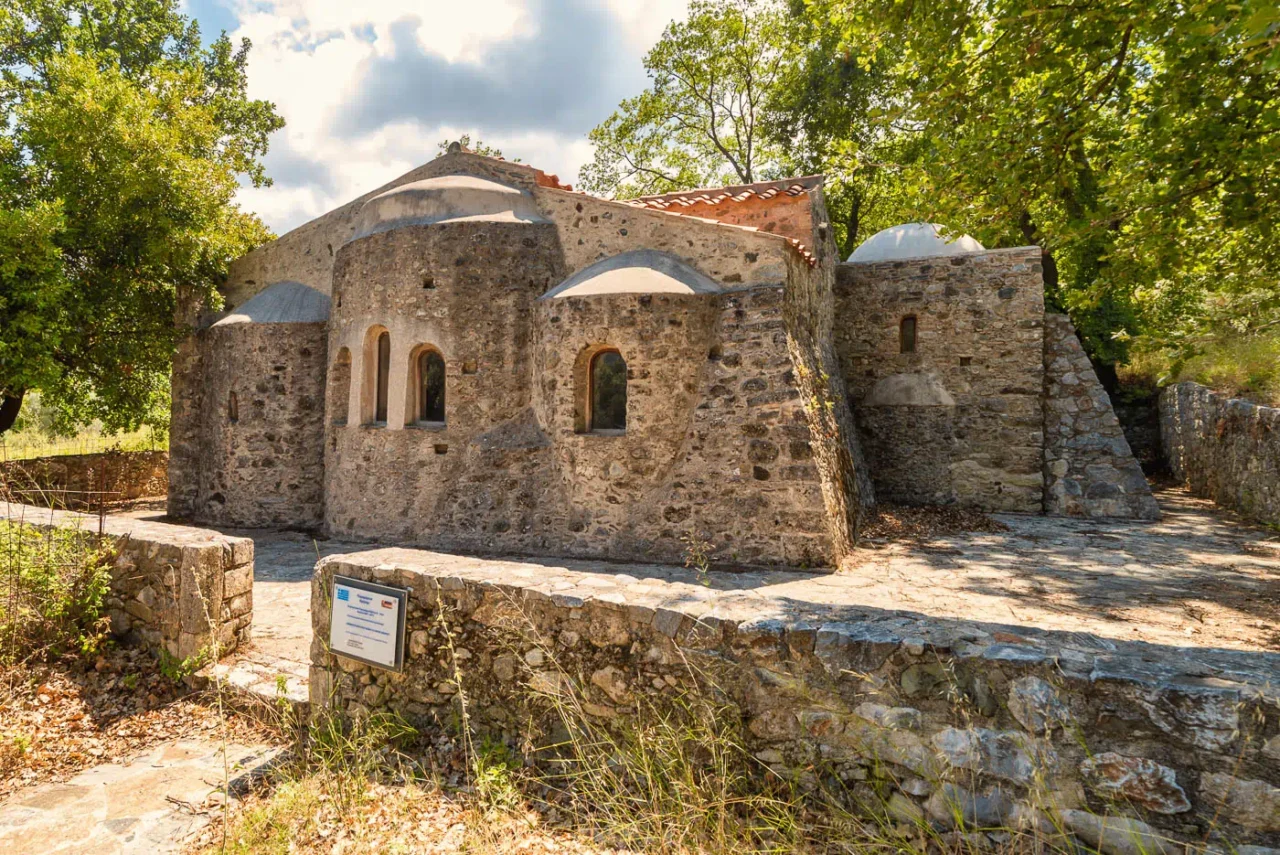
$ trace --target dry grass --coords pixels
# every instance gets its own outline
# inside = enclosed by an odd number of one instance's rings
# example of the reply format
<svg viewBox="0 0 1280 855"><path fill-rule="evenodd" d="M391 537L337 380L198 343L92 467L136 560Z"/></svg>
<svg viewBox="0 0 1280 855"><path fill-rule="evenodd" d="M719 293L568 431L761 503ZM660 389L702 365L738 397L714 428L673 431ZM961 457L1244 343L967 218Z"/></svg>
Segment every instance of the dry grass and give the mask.
<svg viewBox="0 0 1280 855"><path fill-rule="evenodd" d="M44 457L95 454L114 450L123 451L154 451L167 449L167 438L146 428L127 434L107 435L98 430L91 428L73 437L52 437L37 431L29 430L19 433L7 432L0 436L0 462L35 459Z"/></svg>
<svg viewBox="0 0 1280 855"><path fill-rule="evenodd" d="M635 714L617 718L602 714L571 675L558 667L547 644L542 652L559 678L528 691L527 709L551 713L541 736L520 755L472 731L466 690L458 690L455 729L419 734L385 713L350 722L324 712L307 727L291 758L221 826L207 829L195 847L203 855L289 853L532 853L661 853L665 855L750 855L770 853L905 855L1045 855L1079 850L1054 827L976 828L960 819L948 829L891 799L892 774L873 765L869 779L846 786L818 763L792 777L779 775L747 750L740 711L719 696L707 675L690 671L704 689L691 690L662 702L634 701ZM456 684L463 687L462 662L454 658Z"/></svg>

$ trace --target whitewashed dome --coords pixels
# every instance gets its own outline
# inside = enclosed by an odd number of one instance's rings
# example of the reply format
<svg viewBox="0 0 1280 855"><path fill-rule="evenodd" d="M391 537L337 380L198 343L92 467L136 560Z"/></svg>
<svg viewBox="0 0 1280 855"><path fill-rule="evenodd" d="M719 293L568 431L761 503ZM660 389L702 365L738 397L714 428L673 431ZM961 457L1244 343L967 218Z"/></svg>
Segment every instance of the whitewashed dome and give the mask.
<svg viewBox="0 0 1280 855"><path fill-rule="evenodd" d="M493 180L467 175L455 174L435 177L399 186L373 197L361 208L351 240L405 226L465 221L547 223L541 215L531 193Z"/></svg>
<svg viewBox="0 0 1280 855"><path fill-rule="evenodd" d="M552 299L612 294L692 294L717 293L722 290L716 283L675 256L654 250L636 250L609 257L582 269L543 295L541 299Z"/></svg>
<svg viewBox="0 0 1280 855"><path fill-rule="evenodd" d="M983 251L984 247L969 235L960 235L949 241L943 237L944 227L933 223L910 223L887 228L877 233L859 245L849 257L848 262L880 262L940 256L951 256Z"/></svg>

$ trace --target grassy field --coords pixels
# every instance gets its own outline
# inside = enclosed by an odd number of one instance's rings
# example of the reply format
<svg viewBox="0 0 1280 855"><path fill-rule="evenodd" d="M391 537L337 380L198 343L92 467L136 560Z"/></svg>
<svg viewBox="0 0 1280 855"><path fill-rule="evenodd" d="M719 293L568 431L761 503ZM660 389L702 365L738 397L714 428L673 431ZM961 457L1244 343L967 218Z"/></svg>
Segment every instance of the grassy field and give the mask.
<svg viewBox="0 0 1280 855"><path fill-rule="evenodd" d="M163 450L167 448L167 438L155 434L147 428L131 433L111 436L91 428L74 437L66 438L51 438L37 431L11 432L0 436L0 462L54 456L91 454L116 449L127 451L140 451Z"/></svg>

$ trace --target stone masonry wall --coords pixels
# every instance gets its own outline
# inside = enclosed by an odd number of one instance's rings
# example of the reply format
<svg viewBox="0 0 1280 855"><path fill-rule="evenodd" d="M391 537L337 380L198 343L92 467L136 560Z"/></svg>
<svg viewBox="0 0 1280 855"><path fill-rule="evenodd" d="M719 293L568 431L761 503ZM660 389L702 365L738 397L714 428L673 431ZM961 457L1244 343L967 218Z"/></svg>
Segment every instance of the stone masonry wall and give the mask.
<svg viewBox="0 0 1280 855"><path fill-rule="evenodd" d="M806 209L811 212L811 230L805 241L813 250L815 265L794 254L788 260L788 279L784 295L789 351L809 430L810 448L820 480L834 559L837 564L856 547L864 518L876 502L870 472L864 457L834 341L835 311L835 283L834 264L838 257L821 188L814 188L807 195Z"/></svg>
<svg viewBox="0 0 1280 855"><path fill-rule="evenodd" d="M671 253L729 289L745 286L773 284L785 280L787 259L797 254L786 238L670 213L644 209L557 189L540 187L533 194L545 217L554 222L559 233L567 276L597 261L632 250L649 249Z"/></svg>
<svg viewBox="0 0 1280 855"><path fill-rule="evenodd" d="M1196 495L1207 497L1252 519L1265 523L1280 524L1280 408L1263 407L1244 400L1227 397L1198 384L1186 382L1165 388L1160 397L1161 442L1172 474Z"/></svg>
<svg viewBox="0 0 1280 855"><path fill-rule="evenodd" d="M440 347L446 362L446 422L443 428L332 426L327 468L329 529L337 534L373 535L455 549L543 554L586 554L682 561L689 536L708 542L714 562L820 564L832 559L820 486L809 443L810 434L788 353L780 287L711 295L617 295L538 301L530 308L496 307L490 294L437 278L434 299L448 301L447 322L417 338ZM585 366L590 354L603 347L617 348L628 364L628 420L625 435L580 433L575 415L583 408ZM399 343L393 330L392 389L402 386L394 367L406 361L411 342ZM392 397L391 421L401 406Z"/></svg>
<svg viewBox="0 0 1280 855"><path fill-rule="evenodd" d="M226 654L248 639L252 622L254 558L252 539L228 536L212 531L114 516L102 518L66 511L53 511L24 505L0 503L0 517L38 527L69 527L102 534L116 553L107 603L112 633L154 651L162 651L183 660L206 651L216 638L220 653Z"/></svg>
<svg viewBox="0 0 1280 855"><path fill-rule="evenodd" d="M496 180L531 191L538 184L540 172L532 167L465 153L440 156L258 248L232 263L223 292L230 308L236 307L267 286L282 281L298 281L326 294L330 293L334 261L337 251L354 235L361 207L371 198L401 185L455 172Z"/></svg>
<svg viewBox="0 0 1280 855"><path fill-rule="evenodd" d="M610 727L695 691L729 703L720 716L738 716L749 748L762 764L807 789L822 787L847 802L881 803L898 822L928 822L946 832L963 820L965 832L1007 827L1064 829L1107 855L1184 852L1175 842L1267 846L1280 845L1280 706L1273 677L1280 667L1277 654L1167 648L1031 629L937 619L759 595L753 590L793 575L748 573L705 584L689 571L634 565L603 573L589 562L557 561L530 565L395 549L324 558L313 579L311 701L353 716L390 709L423 726L456 727L462 689L473 729L522 751L545 742L560 724L548 696L582 712L594 727ZM331 579L334 573L409 588L405 670L395 675L328 654ZM964 845L991 845L983 836Z"/></svg>
<svg viewBox="0 0 1280 855"><path fill-rule="evenodd" d="M330 385L325 472L327 525L332 534L384 538L461 550L683 559L689 537L708 543L713 562L826 565L833 557L811 437L790 356L782 302L785 265L772 285L701 295L628 294L538 299L566 275L560 230L549 224L462 222L398 228L344 245L336 267L329 351L352 357L343 418L344 371L335 372ZM587 363L600 348L617 348L628 364L627 430L619 436L581 431ZM413 415L413 356L423 345L437 349L446 361L445 423L416 425ZM386 425L370 425L372 341L385 328L391 340L390 392ZM751 258L751 233L732 230L716 259L733 267L700 268L743 280L749 267L762 276L766 257ZM767 248L793 251L775 236ZM649 213L682 227L679 217Z"/></svg>
<svg viewBox="0 0 1280 855"><path fill-rule="evenodd" d="M1144 475L1129 446L1106 391L1101 385L1067 315L1046 313L1044 330L1045 512L1052 515L1159 519L1160 511Z"/></svg>
<svg viewBox="0 0 1280 855"><path fill-rule="evenodd" d="M199 490L190 518L209 525L316 528L323 522L324 389L326 369L326 327L323 323L237 324L216 325L198 334L203 354L201 433L203 440L198 456Z"/></svg>
<svg viewBox="0 0 1280 855"><path fill-rule="evenodd" d="M84 455L64 455L0 463L0 488L16 501L47 507L51 506L82 510L96 510L100 507L111 507L143 498L162 496L166 494L168 453L163 451L146 451L134 452L111 451Z"/></svg>
<svg viewBox="0 0 1280 855"><path fill-rule="evenodd" d="M834 338L878 498L908 503L954 503L991 510L1038 512L1043 508L1043 288L1039 249L1032 247L917 260L838 265L836 269ZM899 327L905 316L916 316L916 352L900 353Z"/></svg>
<svg viewBox="0 0 1280 855"><path fill-rule="evenodd" d="M682 562L690 536L709 545L713 562L818 566L833 560L820 483L813 459L811 435L788 350L781 288L760 288L716 296L639 295L551 300L539 304L543 319L540 358L534 370L541 379L539 415L555 447L556 477L568 499L568 519L549 523L572 531L566 554L595 554ZM624 437L577 433L572 417L581 386L573 381L572 365L591 347L615 345L628 361L628 428Z"/></svg>

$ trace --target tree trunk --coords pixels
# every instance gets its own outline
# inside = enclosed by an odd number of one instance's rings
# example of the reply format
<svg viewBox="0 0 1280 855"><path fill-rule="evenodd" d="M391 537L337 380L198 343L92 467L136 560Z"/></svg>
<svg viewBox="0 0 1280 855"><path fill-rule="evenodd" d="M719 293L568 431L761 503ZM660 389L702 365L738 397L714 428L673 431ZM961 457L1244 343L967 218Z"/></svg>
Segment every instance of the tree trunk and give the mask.
<svg viewBox="0 0 1280 855"><path fill-rule="evenodd" d="M0 436L10 429L16 421L19 414L25 393L25 389L14 394L0 394Z"/></svg>
<svg viewBox="0 0 1280 855"><path fill-rule="evenodd" d="M861 198L856 192L851 199L850 213L847 219L845 240L840 260L845 260L858 246L858 235L860 228L860 220Z"/></svg>
<svg viewBox="0 0 1280 855"><path fill-rule="evenodd" d="M1045 308L1065 312L1065 307L1061 305L1059 285L1059 273L1054 256L1051 251L1044 247L1038 235L1038 230L1028 211L1024 211L1020 216L1019 226L1024 238L1029 244L1041 247L1042 257L1043 282L1047 301L1054 304Z"/></svg>

